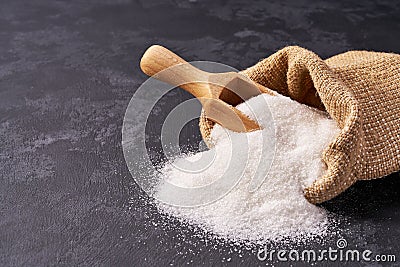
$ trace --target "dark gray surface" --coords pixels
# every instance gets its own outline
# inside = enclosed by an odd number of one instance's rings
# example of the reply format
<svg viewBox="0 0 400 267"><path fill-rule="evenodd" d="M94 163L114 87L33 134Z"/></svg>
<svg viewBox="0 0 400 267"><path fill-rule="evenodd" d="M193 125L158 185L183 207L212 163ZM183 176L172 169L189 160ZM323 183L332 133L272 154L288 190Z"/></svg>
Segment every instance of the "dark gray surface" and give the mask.
<svg viewBox="0 0 400 267"><path fill-rule="evenodd" d="M1 1L0 10L0 266L27 265L126 265L135 266L181 264L209 265L214 264L248 265L265 264L257 261L256 254L239 247L198 237L196 231L171 220L161 218L153 206L135 184L126 167L121 148L121 129L124 112L134 91L146 78L138 68L139 57L149 45L155 43L163 44L190 60L207 60L221 62L240 69L249 66L278 49L291 44L297 44L312 50L324 58L347 50L360 49L400 52L400 5L395 1L337 1L318 3L311 1L199 1L147 1L107 0L69 1L40 0L36 1ZM371 249L376 253L400 254L399 172L384 179L358 183L339 197L323 205L342 219L334 233L324 241L333 247L338 236L345 237L350 245ZM190 96L180 90L174 90L159 105L166 110ZM201 140L195 122L185 129L184 135L190 139L189 144ZM321 240L312 242L304 247L319 249Z"/></svg>

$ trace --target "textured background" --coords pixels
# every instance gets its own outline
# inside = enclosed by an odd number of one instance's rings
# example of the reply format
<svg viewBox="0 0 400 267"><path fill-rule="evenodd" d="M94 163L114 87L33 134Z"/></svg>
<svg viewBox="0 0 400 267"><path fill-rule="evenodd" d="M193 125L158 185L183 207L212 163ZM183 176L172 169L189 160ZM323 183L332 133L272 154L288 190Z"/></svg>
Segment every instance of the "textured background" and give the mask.
<svg viewBox="0 0 400 267"><path fill-rule="evenodd" d="M0 265L128 265L135 266L181 264L266 264L257 261L256 254L240 247L218 242L199 236L195 230L162 218L135 184L125 164L121 146L121 129L124 112L135 90L146 78L137 67L141 55L148 46L154 43L163 44L189 60L207 60L220 62L242 69L255 63L260 59L287 45L296 44L312 50L324 58L345 51L355 49L400 52L400 4L395 1L337 1L315 3L315 1L183 1L112 0L62 1L49 0L21 1L0 1ZM335 233L324 241L333 246L338 235L346 238L350 246L370 249L376 253L396 253L400 251L399 172L383 179L358 183L339 197L323 205L342 219ZM166 110L191 96L177 88L159 103L159 108ZM183 135L188 145L197 143L200 139L196 121L185 128ZM320 240L309 243L306 248L321 248Z"/></svg>

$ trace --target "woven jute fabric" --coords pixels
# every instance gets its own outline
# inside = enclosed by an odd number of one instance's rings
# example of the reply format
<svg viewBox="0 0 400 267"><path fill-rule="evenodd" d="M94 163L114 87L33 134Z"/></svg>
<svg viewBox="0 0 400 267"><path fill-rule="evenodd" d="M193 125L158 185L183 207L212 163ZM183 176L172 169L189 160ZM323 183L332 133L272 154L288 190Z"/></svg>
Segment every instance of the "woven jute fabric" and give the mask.
<svg viewBox="0 0 400 267"><path fill-rule="evenodd" d="M314 183L303 191L305 196L310 203L321 203L338 195L357 181L379 178L400 170L400 55L389 53L383 53L363 51L351 51L323 60L311 51L295 46L290 46L279 51L242 72L254 81L304 104L326 110L337 123L341 131L334 141L325 148L321 157L327 166L327 170L322 177L317 177ZM203 111L200 120L200 127L202 135L206 143L210 143L210 133L214 124Z"/></svg>

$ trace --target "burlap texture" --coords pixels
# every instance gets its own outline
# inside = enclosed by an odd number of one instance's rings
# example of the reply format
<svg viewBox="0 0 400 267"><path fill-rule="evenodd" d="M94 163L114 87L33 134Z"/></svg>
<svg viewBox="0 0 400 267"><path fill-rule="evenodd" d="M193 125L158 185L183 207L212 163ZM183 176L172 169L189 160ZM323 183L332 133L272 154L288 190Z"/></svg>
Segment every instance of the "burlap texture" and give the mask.
<svg viewBox="0 0 400 267"><path fill-rule="evenodd" d="M279 51L242 72L252 80L304 104L324 109L336 120L341 130L339 135L325 149L321 158L327 164L327 171L322 177L318 177L314 183L303 192L310 203L320 203L335 197L352 185L355 181L378 178L400 170L400 55L389 53L383 53L363 51L351 51L323 60L311 51L295 46L290 46ZM210 142L210 132L215 123L207 119L203 111L200 120L200 127L203 138L206 142Z"/></svg>

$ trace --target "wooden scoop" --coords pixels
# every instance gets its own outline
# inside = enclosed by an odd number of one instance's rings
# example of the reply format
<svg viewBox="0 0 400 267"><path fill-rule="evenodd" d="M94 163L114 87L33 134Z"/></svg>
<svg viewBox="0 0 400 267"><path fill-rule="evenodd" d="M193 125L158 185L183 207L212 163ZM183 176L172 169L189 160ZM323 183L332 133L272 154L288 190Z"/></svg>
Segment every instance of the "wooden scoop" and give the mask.
<svg viewBox="0 0 400 267"><path fill-rule="evenodd" d="M164 47L157 45L153 45L143 54L140 64L142 71L146 74L174 86L178 86L195 96L201 103L207 118L215 122L228 129L238 132L247 132L260 129L260 126L253 120L234 107L238 104L252 97L263 93L267 93L273 95L273 92L261 85L255 83L245 76L239 73L232 72L222 73L211 73L203 71L195 67Z"/></svg>

